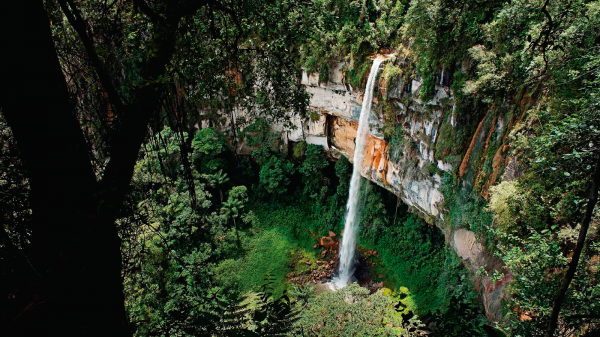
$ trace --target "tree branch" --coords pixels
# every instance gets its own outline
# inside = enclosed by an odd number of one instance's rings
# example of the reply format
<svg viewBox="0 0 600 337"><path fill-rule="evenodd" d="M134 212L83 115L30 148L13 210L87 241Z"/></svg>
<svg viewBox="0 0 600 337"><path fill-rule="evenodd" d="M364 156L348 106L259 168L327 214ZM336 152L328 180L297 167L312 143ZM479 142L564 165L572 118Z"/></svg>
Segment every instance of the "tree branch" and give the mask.
<svg viewBox="0 0 600 337"><path fill-rule="evenodd" d="M93 66L96 71L104 89L108 94L110 101L117 108L117 112L122 112L124 104L121 99L103 65L94 47L92 39L88 33L89 31L80 13L71 0L58 0L59 5L65 14L69 22L73 27L81 40Z"/></svg>
<svg viewBox="0 0 600 337"><path fill-rule="evenodd" d="M157 23L162 20L162 17L158 14L151 8L148 6L144 0L133 0L134 5L137 6L140 11L147 16L148 16L153 23Z"/></svg>
<svg viewBox="0 0 600 337"><path fill-rule="evenodd" d="M207 4L206 0L197 0L179 6L174 2L167 3L174 6L165 10L163 18L158 21L153 28L153 33L144 56L144 62L140 69L140 73L145 85L136 87L130 105L124 108L127 110L122 119L119 130L113 134L110 140L110 160L106 167L101 183L101 190L107 194L102 196L107 202L104 209L114 218L121 204L132 177L135 164L140 147L147 135L147 126L151 119L155 117L160 109L164 95L165 83L164 78L167 66L176 50L179 22L184 16L193 14L198 9Z"/></svg>
<svg viewBox="0 0 600 337"><path fill-rule="evenodd" d="M598 201L598 192L600 185L600 157L595 167L596 168L592 184L590 188L590 195L585 214L581 226L577 243L570 262L568 268L567 272L560 288L556 295L546 335L546 337L553 337L558 323L558 319L562 305L571 282L574 277L579 261L585 242L586 237L590 224L595 206Z"/></svg>

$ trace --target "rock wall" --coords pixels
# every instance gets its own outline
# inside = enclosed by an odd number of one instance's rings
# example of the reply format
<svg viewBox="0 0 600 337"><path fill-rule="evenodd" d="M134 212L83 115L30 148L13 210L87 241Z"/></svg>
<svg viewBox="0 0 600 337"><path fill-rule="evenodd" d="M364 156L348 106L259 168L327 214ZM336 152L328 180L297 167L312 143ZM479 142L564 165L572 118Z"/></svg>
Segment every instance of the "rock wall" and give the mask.
<svg viewBox="0 0 600 337"><path fill-rule="evenodd" d="M440 191L441 178L438 173L431 174L427 167L432 164L441 171L453 171L453 165L434 159L434 148L441 122L443 105L452 104L450 88L438 86L434 98L430 101L423 103L417 98L420 86L419 80L412 81L412 93L403 93L403 82L399 80L389 84L391 88L388 92L387 102L396 105L397 111L401 114L402 126L406 134L404 148L391 150L404 153L395 161L390 159L390 147L383 137L384 119L377 107L380 99L374 98L370 121L370 134L361 173L365 177L398 195L404 203L417 209L424 215L438 219L444 218L440 209L443 197ZM318 76L303 74L303 83L312 95L310 107L320 113L320 119L309 122L304 134L308 143L322 143L322 137L327 138L327 148L335 155L343 154L353 161L354 145L362 102L363 93L352 89L343 83L343 77L341 72L342 64L331 70L328 83L318 83ZM288 133L288 139L295 142L303 140L303 132L296 131ZM380 79L378 89L384 88L386 84ZM405 102L410 102L408 109Z"/></svg>
<svg viewBox="0 0 600 337"><path fill-rule="evenodd" d="M453 141L439 135L444 122L446 130L459 127L456 116L452 92L449 87L436 85L434 94L430 100L423 102L418 98L422 83L419 79L411 81L408 88L401 78L386 84L381 75L376 90L378 94L373 96L373 106L369 122L370 133L361 172L363 176L397 195L406 204L423 215L428 222L434 223L444 231L447 241L458 254L469 271L476 288L480 293L489 321L501 320L501 301L506 284L511 280L511 274L495 284L487 275L478 275L477 271L482 267L490 270L503 268L501 261L485 249L474 233L464 228L454 229L444 225L443 195L440 190L443 171L460 175L468 186L485 184L482 195L486 196L488 187L496 181L508 163L501 147L494 151L491 169L487 168L490 146L503 141L502 137L506 137L506 121L495 115L492 108L480 122L466 151L452 162L452 156L435 156L437 143ZM303 141L324 146L332 157L344 155L352 162L363 95L362 91L353 89L349 84L345 83L342 71L344 64L338 64L330 70L328 83L319 83L318 75L303 73L302 82L312 95L310 106L314 113L311 119L305 121L295 120L298 130L284 131L284 140L296 142ZM385 121L383 105L394 115L396 127L401 126L404 136L402 144L393 146L384 139L383 132Z"/></svg>

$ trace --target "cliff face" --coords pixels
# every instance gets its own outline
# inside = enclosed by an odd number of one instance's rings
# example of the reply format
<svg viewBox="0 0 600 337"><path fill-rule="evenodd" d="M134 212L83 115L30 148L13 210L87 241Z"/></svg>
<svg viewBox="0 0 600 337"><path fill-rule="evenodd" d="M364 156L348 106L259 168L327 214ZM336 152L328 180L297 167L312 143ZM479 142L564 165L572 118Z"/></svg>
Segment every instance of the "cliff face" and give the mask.
<svg viewBox="0 0 600 337"><path fill-rule="evenodd" d="M452 171L453 165L434 158L434 148L437 140L443 112L441 106L453 104L449 87L438 87L436 94L431 101L423 103L417 98L421 82L412 81L412 93L403 93L404 86L401 80L391 83L385 83L381 80L376 90L383 91L386 85L391 86L387 94L387 103L395 105L394 109L400 114L401 125L406 135L404 143L400 148L392 148L384 139L382 131L384 127L384 117L377 107L379 99L375 98L370 120L370 133L362 170L363 176L396 194L408 205L414 207L427 216L442 219L441 204L443 197L440 191L442 171ZM324 145L335 156L343 154L353 161L354 145L362 102L363 92L354 90L342 84L341 64L331 70L328 83L318 83L318 76L303 74L303 83L312 95L310 107L319 113L319 119L309 121L303 135L308 143ZM298 130L287 134L287 139L295 142L304 140L302 132ZM432 162L439 171L432 174L430 169Z"/></svg>
<svg viewBox="0 0 600 337"><path fill-rule="evenodd" d="M396 194L403 202L422 214L428 222L436 224L444 231L447 241L462 259L482 297L487 316L492 322L501 320L500 304L505 286L512 275L494 283L488 276L478 275L477 271L484 266L487 270L502 269L502 263L485 249L474 233L464 228L454 228L444 224L443 194L440 189L444 172L461 176L463 184L469 188L476 186L483 196L487 198L487 189L498 180L508 163L502 144L506 140L507 128L504 118L495 115L493 108L481 119L470 141L468 148L461 150L459 144L453 144L459 126L452 92L448 86L436 85L434 94L428 101L420 101L419 94L422 83L417 79L408 84L399 78L386 83L380 75L373 101L373 108L369 120L370 134L361 173L366 178ZM339 64L330 70L328 83L320 83L317 75L303 74L302 82L312 95L310 106L314 112L309 120L295 120L296 130L282 132L284 140L295 142L303 141L324 146L333 157L344 155L352 162L363 92L344 83L342 72L343 64ZM384 140L383 131L385 124L386 114L394 116L394 127L401 128L402 139L391 144Z"/></svg>

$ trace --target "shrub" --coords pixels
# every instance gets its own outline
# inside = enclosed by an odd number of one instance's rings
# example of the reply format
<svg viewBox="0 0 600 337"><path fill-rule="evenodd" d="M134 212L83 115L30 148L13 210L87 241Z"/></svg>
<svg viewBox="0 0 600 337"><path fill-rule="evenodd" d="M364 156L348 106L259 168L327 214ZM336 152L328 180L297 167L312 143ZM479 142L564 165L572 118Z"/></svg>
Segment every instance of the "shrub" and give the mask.
<svg viewBox="0 0 600 337"><path fill-rule="evenodd" d="M268 161L260 168L259 178L260 184L264 190L270 194L276 195L280 195L285 193L290 182L289 178L294 172L294 165L286 159L282 159L276 155L272 155Z"/></svg>
<svg viewBox="0 0 600 337"><path fill-rule="evenodd" d="M294 145L292 154L294 159L297 160L304 156L307 147L307 143L303 141L302 141Z"/></svg>
<svg viewBox="0 0 600 337"><path fill-rule="evenodd" d="M414 336L414 329L422 327L418 321L403 322L400 313L395 310L396 303L390 297L383 295L383 290L371 295L368 290L355 283L351 285L336 291L327 291L313 298L309 298L308 303L302 312L302 317L296 325L313 336Z"/></svg>
<svg viewBox="0 0 600 337"><path fill-rule="evenodd" d="M193 154L192 159L194 164L201 173L209 174L226 168L226 163L223 157L226 150L228 150L226 142L225 136L213 127L200 129L192 141Z"/></svg>
<svg viewBox="0 0 600 337"><path fill-rule="evenodd" d="M304 190L305 194L309 195L315 193L320 189L319 184L322 180L321 170L328 165L327 161L325 158L324 149L318 145L309 144L306 151L306 157L299 169L299 171L303 176Z"/></svg>

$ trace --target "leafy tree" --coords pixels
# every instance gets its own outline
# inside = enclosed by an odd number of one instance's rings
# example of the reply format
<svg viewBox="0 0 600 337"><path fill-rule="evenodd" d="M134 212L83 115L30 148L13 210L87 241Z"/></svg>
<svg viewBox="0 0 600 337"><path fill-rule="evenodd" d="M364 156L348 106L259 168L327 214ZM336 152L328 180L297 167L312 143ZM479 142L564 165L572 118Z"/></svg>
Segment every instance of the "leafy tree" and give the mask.
<svg viewBox="0 0 600 337"><path fill-rule="evenodd" d="M3 227L0 233L1 241L5 247L9 247L10 251L0 250L0 253L22 255L17 251L26 247L29 243L30 229L27 225L31 220L31 207L27 197L29 190L29 184L22 168L23 164L19 157L18 149L11 131L3 117L0 115L0 192L3 201L0 205L0 216L3 220ZM2 259L7 263L24 263L24 256ZM6 271L11 270L15 270L16 267L6 265L1 268Z"/></svg>
<svg viewBox="0 0 600 337"><path fill-rule="evenodd" d="M226 162L224 156L228 151L225 136L213 127L200 129L192 141L193 155L192 160L198 171L202 173L207 174L221 170L226 169Z"/></svg>
<svg viewBox="0 0 600 337"><path fill-rule="evenodd" d="M274 153L279 153L278 147L279 143L279 134L273 132L271 126L263 119L258 119L244 130L244 134L248 145L256 148L252 150L252 156L260 165L264 165L268 161Z"/></svg>
<svg viewBox="0 0 600 337"><path fill-rule="evenodd" d="M361 185L361 194L360 198L364 201L364 207L361 212L360 216L361 218L361 222L366 229L367 233L376 233L389 224L389 218L387 215L387 211L386 206L383 201L382 194L373 187L371 183L367 183Z"/></svg>
<svg viewBox="0 0 600 337"><path fill-rule="evenodd" d="M287 160L273 154L268 161L261 167L259 175L260 184L266 192L272 195L281 195L285 193L290 182L290 176L294 173L295 169L293 164Z"/></svg>
<svg viewBox="0 0 600 337"><path fill-rule="evenodd" d="M244 212L244 210L248 201L248 196L246 186L237 186L232 188L229 192L228 200L224 202L221 209L221 213L225 215L227 220L231 219L233 221L239 248L241 244L239 237L239 230L241 229L238 224L239 221L247 226L250 226L254 220L254 216L252 211Z"/></svg>
<svg viewBox="0 0 600 337"><path fill-rule="evenodd" d="M148 167L144 171L135 171L139 173L143 172L157 179L177 180L178 177L183 177L183 171L180 157L179 134L175 133L167 126L159 133L150 138L149 142L144 144L142 148L144 155L143 159L136 164ZM187 133L184 133L184 137L187 138ZM151 181L148 177L145 181Z"/></svg>
<svg viewBox="0 0 600 337"><path fill-rule="evenodd" d="M300 160L305 154L307 147L307 143L303 141L301 141L293 147L293 151L292 155L295 160Z"/></svg>
<svg viewBox="0 0 600 337"><path fill-rule="evenodd" d="M225 173L220 169L219 171L214 173L215 174L205 174L201 176L207 179L210 185L217 188L219 192L219 195L221 203L223 202L223 186L229 182L229 177L228 179L227 173Z"/></svg>
<svg viewBox="0 0 600 337"><path fill-rule="evenodd" d="M127 262L139 272L128 274L126 279L127 309L132 321L136 323L138 335L163 334L167 335L186 334L206 334L219 328L218 323L219 310L230 303L229 295L221 293L210 276L214 267L214 261L233 247L234 236L228 233L225 221L214 214L207 213L211 204L202 190L203 185L197 183L197 196L201 209L191 210L188 191L174 193L165 187L154 192L152 197L141 201L139 214L149 213L144 225L146 229L143 233L128 240L124 248L139 250L138 254L132 256L133 260ZM217 237L224 237L217 242Z"/></svg>
<svg viewBox="0 0 600 337"><path fill-rule="evenodd" d="M306 151L305 158L298 171L303 175L304 193L308 195L318 192L320 183L323 179L321 171L324 168L328 165L324 155L324 151L322 147L317 145L309 144Z"/></svg>
<svg viewBox="0 0 600 337"><path fill-rule="evenodd" d="M302 47L302 61L308 72L319 73L320 82L326 82L328 77L329 64L347 58L353 61L353 67L347 70L347 74L350 79L349 83L358 87L368 73L368 68L362 60L365 56L380 48L391 47L398 39L405 9L404 1L394 0L354 1L327 0L313 3L314 24L317 28L309 34L308 40Z"/></svg>
<svg viewBox="0 0 600 337"><path fill-rule="evenodd" d="M293 113L305 113L308 96L297 79L297 45L304 37L303 7L287 3L199 1L152 1L113 2L58 0L38 1L3 3L0 8L2 37L8 52L2 54L0 63L23 70L18 73L9 71L1 87L0 108L15 138L31 190L29 197L32 213L30 245L25 253L34 268L17 270L13 276L18 281L6 293L16 291L23 295L12 303L1 324L9 333L123 336L131 334L124 306L120 242L115 221L130 209L128 194L140 148L148 136L148 128L160 130L165 119L177 133L190 203L205 202L198 196L187 156L190 151L183 132L192 130L201 108L226 106L223 93L235 90L236 102L244 104L250 115L262 114L270 120L283 122ZM33 100L26 88L30 86L44 87ZM232 80L241 73L245 74L243 82ZM53 146L41 146L38 139L44 139Z"/></svg>
<svg viewBox="0 0 600 337"><path fill-rule="evenodd" d="M342 155L335 165L335 171L338 178L339 182L336 193L340 199L344 202L346 201L348 195L350 179L351 170L350 169L351 165L349 161L346 157Z"/></svg>
<svg viewBox="0 0 600 337"><path fill-rule="evenodd" d="M280 336L286 334L296 335L300 330L294 325L300 318L300 311L294 308L292 301L286 294L278 298L273 298L273 285L275 281L270 275L267 275L261 288L261 292L258 293L260 300L258 307L253 314L253 321L256 322L257 328L253 331L259 336Z"/></svg>

